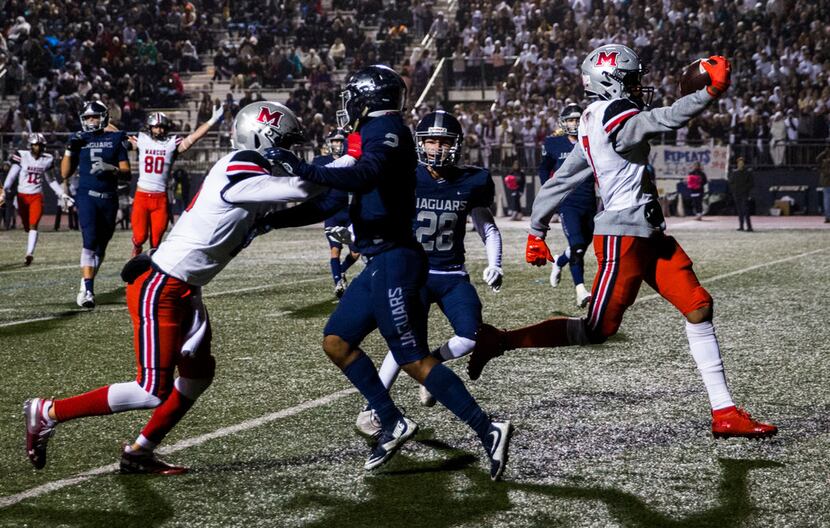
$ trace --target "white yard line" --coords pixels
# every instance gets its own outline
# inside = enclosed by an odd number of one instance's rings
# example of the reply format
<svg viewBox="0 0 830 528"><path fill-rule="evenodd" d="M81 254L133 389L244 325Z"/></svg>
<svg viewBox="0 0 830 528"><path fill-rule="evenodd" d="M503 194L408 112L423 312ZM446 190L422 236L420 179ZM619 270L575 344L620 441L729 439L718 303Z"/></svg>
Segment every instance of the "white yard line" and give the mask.
<svg viewBox="0 0 830 528"><path fill-rule="evenodd" d="M48 271L70 269L80 269L78 263L73 265L67 265L42 268L37 267L33 268L29 267L19 269L0 271L0 275L22 273L38 273Z"/></svg>
<svg viewBox="0 0 830 528"><path fill-rule="evenodd" d="M285 418L291 417L304 411L327 405L357 392L355 388L347 388L313 400L306 401L295 406L271 413L208 433L183 440L175 444L158 449L159 454L171 454L192 447L200 445L208 441L245 431ZM8 507L27 499L34 498L70 486L85 482L96 476L113 473L119 469L119 465L114 463L86 471L71 477L50 482L13 495L0 497L0 508Z"/></svg>
<svg viewBox="0 0 830 528"><path fill-rule="evenodd" d="M295 415L303 411L323 406L357 392L355 388L349 388L312 400L307 401L286 409L244 421L235 425L222 428L215 431L184 440L172 445L159 449L159 453L168 454L202 444L210 440L227 436L254 428L277 420ZM66 487L85 482L96 476L111 473L118 469L118 464L111 464L87 471L68 478L50 482L13 495L0 497L0 508L11 506L24 500L37 497ZM789 257L767 262L705 279L701 283L707 283L748 272L768 266L779 264L826 251L830 248L822 248ZM214 293L213 296L253 291L274 287L279 285L269 285ZM636 303L661 297L658 294L639 297ZM284 284L286 285L321 280L316 278Z"/></svg>
<svg viewBox="0 0 830 528"><path fill-rule="evenodd" d="M267 290L283 286L287 286L325 280L331 280L327 277L316 277L314 278L304 279L288 282L263 285L222 291L205 293L202 297L207 298L244 293ZM95 313L82 309L78 308L65 313L49 316L0 323L0 328L8 327L44 321L60 319L76 315L78 313ZM96 311L114 311L126 309L126 305L114 306L97 308ZM285 312L286 314L291 312Z"/></svg>

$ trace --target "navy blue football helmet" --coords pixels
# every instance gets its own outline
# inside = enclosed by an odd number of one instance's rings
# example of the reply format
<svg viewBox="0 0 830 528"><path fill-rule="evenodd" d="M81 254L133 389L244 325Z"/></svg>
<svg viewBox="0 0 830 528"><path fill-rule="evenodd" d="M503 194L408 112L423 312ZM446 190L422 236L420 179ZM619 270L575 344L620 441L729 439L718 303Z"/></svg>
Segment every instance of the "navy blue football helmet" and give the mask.
<svg viewBox="0 0 830 528"><path fill-rule="evenodd" d="M82 130L86 132L90 132L102 130L108 126L109 122L109 115L108 108L101 101L87 101L84 105L80 118ZM87 123L86 120L91 117L99 117L99 120L97 124Z"/></svg>
<svg viewBox="0 0 830 528"><path fill-rule="evenodd" d="M345 153L346 139L346 134L342 129L338 128L329 133L325 139L326 144L332 156L339 157ZM333 142L339 142L338 146Z"/></svg>
<svg viewBox="0 0 830 528"><path fill-rule="evenodd" d="M559 123L560 127L569 135L576 136L578 132L578 121L583 111L581 107L575 104L566 105L560 114ZM566 122L573 119L577 120L576 124Z"/></svg>
<svg viewBox="0 0 830 528"><path fill-rule="evenodd" d="M337 112L338 127L348 131L355 130L360 119L367 117L373 112L382 111L402 111L406 98L406 86L399 74L387 66L381 65L372 65L355 72L350 76L344 89L341 93L341 108Z"/></svg>
<svg viewBox="0 0 830 528"><path fill-rule="evenodd" d="M457 165L460 161L464 136L461 124L452 114L440 110L428 114L417 124L415 135L418 158L421 164L437 168L448 165ZM449 148L442 148L437 151L429 152L424 148L424 142L426 138L450 139L453 145Z"/></svg>

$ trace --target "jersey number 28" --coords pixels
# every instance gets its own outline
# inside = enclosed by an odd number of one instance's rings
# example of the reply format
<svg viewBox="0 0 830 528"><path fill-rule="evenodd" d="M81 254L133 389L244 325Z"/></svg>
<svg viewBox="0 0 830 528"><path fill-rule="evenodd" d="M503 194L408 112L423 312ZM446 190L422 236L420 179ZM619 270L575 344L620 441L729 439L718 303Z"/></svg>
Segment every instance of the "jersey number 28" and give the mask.
<svg viewBox="0 0 830 528"><path fill-rule="evenodd" d="M438 250L439 251L448 251L453 248L455 227L458 219L457 214L453 212L442 212L439 216L436 212L423 210L419 212L416 219L420 223L425 221L428 223L417 228L416 233L416 238L423 246L426 251Z"/></svg>

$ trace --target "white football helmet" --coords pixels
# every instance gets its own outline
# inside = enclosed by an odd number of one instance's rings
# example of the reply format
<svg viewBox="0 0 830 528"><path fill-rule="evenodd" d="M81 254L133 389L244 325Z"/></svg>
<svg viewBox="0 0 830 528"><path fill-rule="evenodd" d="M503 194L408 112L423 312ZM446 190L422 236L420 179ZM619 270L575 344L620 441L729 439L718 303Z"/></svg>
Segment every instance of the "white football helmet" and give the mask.
<svg viewBox="0 0 830 528"><path fill-rule="evenodd" d="M616 44L609 44L597 48L588 54L581 66L583 85L587 96L608 100L624 98L629 98L641 101L648 106L655 91L653 87L645 87L641 85L642 78L648 71L643 65L637 53L627 46Z"/></svg>
<svg viewBox="0 0 830 528"><path fill-rule="evenodd" d="M248 105L239 111L232 126L231 135L232 148L239 150L255 150L261 153L272 147L290 148L293 144L305 142L302 126L293 111L281 103L266 101L259 101Z"/></svg>

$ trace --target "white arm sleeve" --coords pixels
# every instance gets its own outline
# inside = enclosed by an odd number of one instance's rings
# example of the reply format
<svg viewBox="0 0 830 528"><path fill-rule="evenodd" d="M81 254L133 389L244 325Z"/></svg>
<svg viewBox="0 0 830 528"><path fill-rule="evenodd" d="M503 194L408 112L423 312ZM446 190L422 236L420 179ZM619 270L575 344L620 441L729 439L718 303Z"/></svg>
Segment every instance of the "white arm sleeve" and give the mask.
<svg viewBox="0 0 830 528"><path fill-rule="evenodd" d="M502 258L502 239L494 218L489 208L483 207L476 207L471 212L471 216L474 227L484 242L488 261L488 266L501 268Z"/></svg>
<svg viewBox="0 0 830 528"><path fill-rule="evenodd" d="M4 190L8 192L8 191L12 189L16 181L22 166L16 163L11 166L4 183Z"/></svg>
<svg viewBox="0 0 830 528"><path fill-rule="evenodd" d="M64 195L64 191L59 183L54 179L47 179L48 184L50 188L54 191L55 195L59 198Z"/></svg>
<svg viewBox="0 0 830 528"><path fill-rule="evenodd" d="M230 204L253 203L270 203L304 201L320 193L324 188L294 176L278 176L265 175L247 178L224 189L221 193L222 199Z"/></svg>
<svg viewBox="0 0 830 528"><path fill-rule="evenodd" d="M357 160L353 157L347 154L342 156L335 160L327 164L326 167L337 168L346 167L350 167L355 164Z"/></svg>

